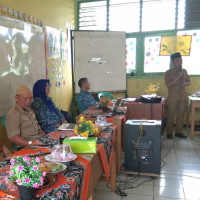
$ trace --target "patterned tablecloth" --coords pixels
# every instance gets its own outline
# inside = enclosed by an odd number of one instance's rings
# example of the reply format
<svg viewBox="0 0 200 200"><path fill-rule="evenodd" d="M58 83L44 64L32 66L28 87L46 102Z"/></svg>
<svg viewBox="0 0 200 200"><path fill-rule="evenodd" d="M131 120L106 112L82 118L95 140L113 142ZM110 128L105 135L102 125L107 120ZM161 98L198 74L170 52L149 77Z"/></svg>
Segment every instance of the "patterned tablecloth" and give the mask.
<svg viewBox="0 0 200 200"><path fill-rule="evenodd" d="M100 115L104 113L102 109L101 108L92 106L93 107L91 107L86 110L81 114L78 116L83 116L87 118L97 118L93 116L96 115L94 116L99 115ZM115 113L115 115L110 117L106 117L106 119L108 123L112 122L113 119L119 118L123 118L123 122L125 123L126 121L126 117L125 117L127 109L125 107L119 112L121 113Z"/></svg>
<svg viewBox="0 0 200 200"><path fill-rule="evenodd" d="M66 171L53 175L54 181L50 184L41 188L37 189L36 196L38 200L46 200L73 199L71 200L80 199L85 200L87 197L87 193L89 184L90 176L90 161L78 155L76 160L65 164L68 166ZM115 143L116 129L113 125L111 127L105 130L97 139L97 147L100 153L101 158L107 179L109 182L109 177L112 160L114 155L113 151L114 143ZM4 179L8 175L9 167L9 162L5 161L6 162L0 163L0 199L19 199L18 188L12 183L6 183ZM51 133L42 138L37 142L35 144L42 142L51 146L59 143L60 134L65 133L69 137L75 134L71 131L61 131L59 132ZM42 154L46 153L51 152L50 148L41 148L37 147L33 149L23 149L13 154L12 157L17 156L24 156L26 155L30 156L39 155L43 158Z"/></svg>

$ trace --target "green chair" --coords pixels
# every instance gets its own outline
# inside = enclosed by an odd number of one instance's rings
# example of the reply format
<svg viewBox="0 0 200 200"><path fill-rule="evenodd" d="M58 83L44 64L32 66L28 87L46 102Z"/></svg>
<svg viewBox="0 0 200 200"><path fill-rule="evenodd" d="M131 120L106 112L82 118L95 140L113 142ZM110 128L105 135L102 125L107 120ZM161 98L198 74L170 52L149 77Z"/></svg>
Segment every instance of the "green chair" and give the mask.
<svg viewBox="0 0 200 200"><path fill-rule="evenodd" d="M1 122L3 123L0 125L0 129L1 135L0 133L0 138L8 148L8 149L12 150L14 150L12 149L17 150L16 145L10 142L10 140L8 138L6 130L5 120L5 116L2 116Z"/></svg>
<svg viewBox="0 0 200 200"><path fill-rule="evenodd" d="M76 96L75 97L78 104L78 107L80 114L84 111L84 108L78 97L78 95Z"/></svg>
<svg viewBox="0 0 200 200"><path fill-rule="evenodd" d="M100 101L102 97L107 97L105 96L110 97L111 100L115 99L114 98L112 94L108 92L102 92L98 93L99 102Z"/></svg>
<svg viewBox="0 0 200 200"><path fill-rule="evenodd" d="M5 122L5 116L3 116L2 119L2 123L4 127L6 127Z"/></svg>

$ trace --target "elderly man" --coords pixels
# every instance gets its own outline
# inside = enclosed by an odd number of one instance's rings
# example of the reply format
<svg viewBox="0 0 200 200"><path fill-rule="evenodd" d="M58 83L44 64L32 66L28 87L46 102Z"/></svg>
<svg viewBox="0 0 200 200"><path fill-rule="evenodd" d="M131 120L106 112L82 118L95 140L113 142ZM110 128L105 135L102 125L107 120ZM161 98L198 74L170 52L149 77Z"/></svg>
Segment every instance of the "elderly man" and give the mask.
<svg viewBox="0 0 200 200"><path fill-rule="evenodd" d="M32 102L32 93L29 87L25 85L20 85L17 89L15 99L16 103L15 104L7 114L6 117L5 121L7 133L9 140L13 143L19 146L24 146L31 145L33 141L37 140L37 139L41 138L44 133L40 128L36 119L34 112L30 108L30 106Z"/></svg>
<svg viewBox="0 0 200 200"><path fill-rule="evenodd" d="M88 80L86 79L88 78L81 78L78 82L78 84L81 90L80 91L80 95L79 93L78 98L83 108L83 110L85 110L90 107L93 106L98 106L99 104L98 102L94 100L94 99L90 93L88 91L90 88L90 84Z"/></svg>
<svg viewBox="0 0 200 200"><path fill-rule="evenodd" d="M173 137L173 125L175 112L177 112L176 127L176 132L175 136L183 138L184 138L188 137L184 135L182 131L183 127L183 124L184 114L186 110L188 103L188 96L186 90L186 86L190 85L190 79L185 69L182 69L182 59L181 54L178 52L171 55L171 61L173 66L174 67L165 72L165 83L168 89L168 96L166 101L167 105L167 119L166 126L167 134L167 138L172 139Z"/></svg>

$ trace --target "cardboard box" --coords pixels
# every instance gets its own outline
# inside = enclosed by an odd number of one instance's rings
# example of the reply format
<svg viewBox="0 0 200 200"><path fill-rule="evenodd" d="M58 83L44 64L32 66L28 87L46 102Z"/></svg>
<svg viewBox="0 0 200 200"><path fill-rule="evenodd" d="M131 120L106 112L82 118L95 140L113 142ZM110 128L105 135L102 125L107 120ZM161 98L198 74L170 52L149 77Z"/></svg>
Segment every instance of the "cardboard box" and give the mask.
<svg viewBox="0 0 200 200"><path fill-rule="evenodd" d="M96 153L96 141L97 141L96 137L82 138L81 139L76 137L70 137L72 138L67 138L63 141L63 145L64 144L68 143L70 146L74 154L75 153Z"/></svg>

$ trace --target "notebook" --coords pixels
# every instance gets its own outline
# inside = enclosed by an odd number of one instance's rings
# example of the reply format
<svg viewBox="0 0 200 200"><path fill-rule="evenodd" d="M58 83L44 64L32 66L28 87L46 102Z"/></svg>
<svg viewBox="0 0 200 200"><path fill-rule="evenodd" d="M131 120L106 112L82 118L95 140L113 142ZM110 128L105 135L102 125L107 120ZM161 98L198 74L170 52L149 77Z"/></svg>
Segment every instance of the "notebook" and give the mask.
<svg viewBox="0 0 200 200"><path fill-rule="evenodd" d="M58 126L58 130L74 130L74 128L76 124L68 123L63 123L59 128Z"/></svg>

